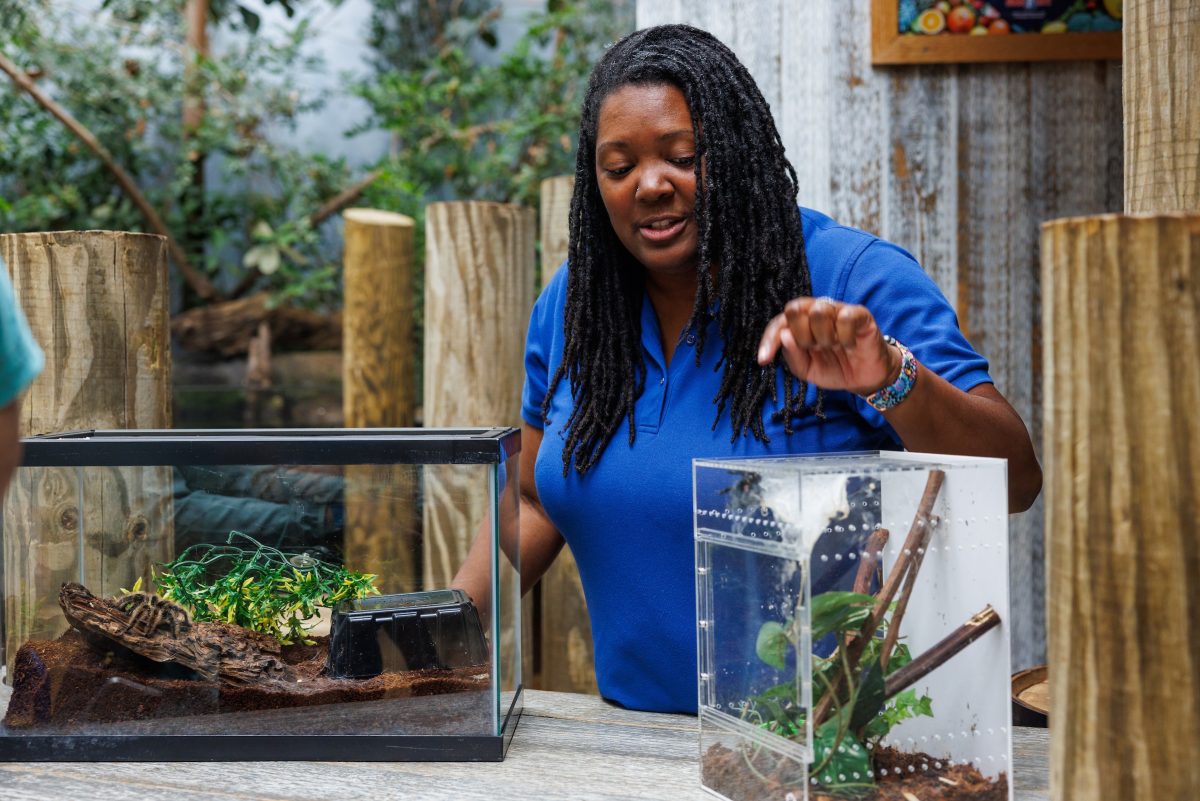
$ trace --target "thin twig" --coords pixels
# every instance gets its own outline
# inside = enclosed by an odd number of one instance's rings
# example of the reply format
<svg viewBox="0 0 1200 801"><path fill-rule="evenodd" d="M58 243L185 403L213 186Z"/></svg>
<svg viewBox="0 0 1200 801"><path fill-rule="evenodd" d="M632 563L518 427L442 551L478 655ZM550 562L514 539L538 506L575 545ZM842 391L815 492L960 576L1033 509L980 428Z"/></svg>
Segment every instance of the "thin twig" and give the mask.
<svg viewBox="0 0 1200 801"><path fill-rule="evenodd" d="M372 171L357 183L345 189L328 200L309 217L309 225L314 228L328 218L359 198L372 183L380 177L382 171Z"/></svg>
<svg viewBox="0 0 1200 801"><path fill-rule="evenodd" d="M64 108L39 89L17 65L0 52L0 70L6 73L16 86L28 93L34 100L60 122L95 154L114 177L117 183L138 209L153 232L166 237L169 252L187 283L205 300L221 300L221 295L205 276L191 267L184 252L161 218L145 197L129 174L118 164L113 156L93 134Z"/></svg>

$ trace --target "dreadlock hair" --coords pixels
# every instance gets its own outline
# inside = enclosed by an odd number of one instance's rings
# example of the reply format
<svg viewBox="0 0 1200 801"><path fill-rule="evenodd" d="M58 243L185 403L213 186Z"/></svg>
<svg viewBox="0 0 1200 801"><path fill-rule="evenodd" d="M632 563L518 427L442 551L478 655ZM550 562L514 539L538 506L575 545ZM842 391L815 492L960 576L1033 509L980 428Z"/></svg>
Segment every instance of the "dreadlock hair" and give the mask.
<svg viewBox="0 0 1200 801"><path fill-rule="evenodd" d="M630 445L635 440L635 402L645 387L646 369L641 348L640 313L644 291L644 269L619 242L602 201L595 171L598 118L604 99L626 85L673 85L683 93L690 111L695 145L696 194L694 212L698 238L698 287L689 326L697 332L696 357L699 365L707 323L716 316L723 341L714 429L728 407L735 439L748 432L764 443L763 406L767 397L777 401L776 378L782 355L765 368L756 362L757 344L768 322L794 297L812 294L797 204L797 177L787 158L769 108L755 82L736 56L710 33L685 25L667 25L636 31L613 45L594 68L583 103L570 222L568 287L564 317L565 345L562 362L552 377L541 411L547 422L550 402L561 379L567 376L575 406L564 429L564 477L572 464L581 475L594 466L623 418L628 418ZM784 369L784 402L773 418L792 434L792 420L812 412L822 417L820 391L814 410L805 405L807 385ZM718 265L717 281L712 281L712 264Z"/></svg>

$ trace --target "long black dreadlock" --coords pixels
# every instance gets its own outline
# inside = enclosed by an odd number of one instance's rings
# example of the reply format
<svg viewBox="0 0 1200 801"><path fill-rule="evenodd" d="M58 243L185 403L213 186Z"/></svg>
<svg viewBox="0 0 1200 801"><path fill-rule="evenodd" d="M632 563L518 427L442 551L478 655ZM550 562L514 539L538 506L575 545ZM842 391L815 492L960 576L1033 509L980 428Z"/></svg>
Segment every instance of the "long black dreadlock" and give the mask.
<svg viewBox="0 0 1200 801"><path fill-rule="evenodd" d="M636 31L611 47L593 70L583 105L570 222L569 263L563 360L552 378L541 411L547 420L551 398L564 374L569 380L574 406L565 428L564 476L572 464L581 475L595 464L623 418L628 418L630 444L635 438L634 403L644 389L646 370L641 349L640 314L645 272L619 241L607 216L594 171L598 117L603 100L625 85L671 84L681 90L690 110L695 141L696 198L694 211L698 237L698 288L689 327L697 331L697 363L704 344L706 325L713 316L714 297L720 301L715 313L724 342L715 426L728 406L735 440L746 431L765 443L762 407L767 397L776 400L776 371L783 363L781 354L767 368L756 363L757 344L767 323L791 298L813 294L797 207L797 175L788 160L768 106L752 77L729 49L707 32L686 25L667 25ZM805 405L806 384L785 371L784 404L774 416L792 434L792 420L812 412L821 416L821 392L814 410ZM713 263L719 265L716 283L710 274Z"/></svg>

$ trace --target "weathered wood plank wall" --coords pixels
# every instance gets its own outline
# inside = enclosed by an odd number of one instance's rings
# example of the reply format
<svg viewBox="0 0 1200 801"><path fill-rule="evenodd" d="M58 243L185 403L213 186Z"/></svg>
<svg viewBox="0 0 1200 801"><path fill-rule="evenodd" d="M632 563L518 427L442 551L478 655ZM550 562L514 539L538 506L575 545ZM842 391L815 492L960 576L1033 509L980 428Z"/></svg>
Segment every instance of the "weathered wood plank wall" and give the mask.
<svg viewBox="0 0 1200 801"><path fill-rule="evenodd" d="M873 68L870 62L870 0L643 0L636 11L638 27L681 21L709 30L730 46L753 73L772 109L800 181L800 202L898 243L914 254L957 308L961 324L974 345L990 360L993 378L1029 426L1041 451L1041 356L1038 224L1052 218L1122 209L1121 73L1119 63L1034 63ZM1045 660L1043 502L1010 520L1014 669Z"/></svg>

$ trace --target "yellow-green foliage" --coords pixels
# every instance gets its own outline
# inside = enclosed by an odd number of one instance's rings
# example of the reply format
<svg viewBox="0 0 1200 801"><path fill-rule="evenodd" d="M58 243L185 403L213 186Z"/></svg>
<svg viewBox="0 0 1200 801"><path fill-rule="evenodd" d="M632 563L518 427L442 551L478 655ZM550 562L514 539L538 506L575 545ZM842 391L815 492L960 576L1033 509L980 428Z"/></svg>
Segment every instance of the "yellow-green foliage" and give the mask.
<svg viewBox="0 0 1200 801"><path fill-rule="evenodd" d="M195 621L218 621L236 625L275 637L285 644L312 643L306 636L307 624L317 618L319 606L331 608L341 601L379 593L374 584L377 576L354 571L306 556L297 557L260 543L246 534L234 530L224 545L199 544L191 546L154 576L159 596L186 607Z"/></svg>

